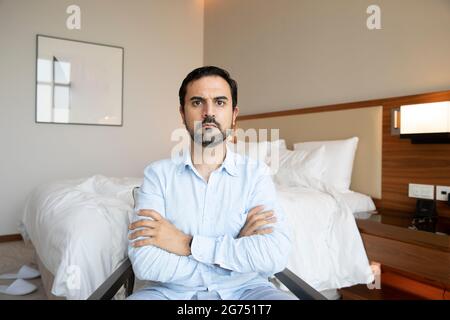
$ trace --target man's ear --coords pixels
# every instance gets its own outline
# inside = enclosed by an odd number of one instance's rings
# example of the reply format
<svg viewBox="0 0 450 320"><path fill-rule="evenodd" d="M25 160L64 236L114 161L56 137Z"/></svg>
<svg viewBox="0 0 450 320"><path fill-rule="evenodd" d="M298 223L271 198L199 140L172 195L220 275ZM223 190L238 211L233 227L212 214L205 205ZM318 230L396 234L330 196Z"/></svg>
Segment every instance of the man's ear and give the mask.
<svg viewBox="0 0 450 320"><path fill-rule="evenodd" d="M184 108L185 107L181 106L179 108L180 116L181 114L183 124L186 124L185 119Z"/></svg>
<svg viewBox="0 0 450 320"><path fill-rule="evenodd" d="M236 106L233 111L233 119L232 117L233 121L232 122L234 128L236 121L236 119L239 113L239 108L240 107Z"/></svg>

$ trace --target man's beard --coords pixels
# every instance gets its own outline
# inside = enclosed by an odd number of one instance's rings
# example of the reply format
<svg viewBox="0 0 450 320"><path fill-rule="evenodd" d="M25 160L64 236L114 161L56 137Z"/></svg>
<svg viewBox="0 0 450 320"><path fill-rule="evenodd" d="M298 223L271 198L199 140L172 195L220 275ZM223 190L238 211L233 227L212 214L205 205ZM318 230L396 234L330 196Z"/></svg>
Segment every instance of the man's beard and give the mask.
<svg viewBox="0 0 450 320"><path fill-rule="evenodd" d="M215 117L207 116L202 122L198 121L194 122L194 129L189 129L186 123L185 124L186 128L190 135L194 143L201 144L203 148L208 148L217 146L219 144L224 142L231 133L231 128L226 129L222 129L222 127L219 123L215 121ZM202 125L210 124L215 126L217 128L203 128Z"/></svg>

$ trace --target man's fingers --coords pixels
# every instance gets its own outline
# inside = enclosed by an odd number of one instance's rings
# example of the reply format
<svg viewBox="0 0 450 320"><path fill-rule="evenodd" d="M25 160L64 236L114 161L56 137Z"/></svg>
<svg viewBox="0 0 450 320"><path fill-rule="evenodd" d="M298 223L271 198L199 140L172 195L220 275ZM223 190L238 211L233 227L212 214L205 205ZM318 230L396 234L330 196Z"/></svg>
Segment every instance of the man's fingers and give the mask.
<svg viewBox="0 0 450 320"><path fill-rule="evenodd" d="M248 219L249 223L252 224L257 221L259 220L268 219L274 216L274 212L271 210L272 211L267 211L260 213L254 215Z"/></svg>
<svg viewBox="0 0 450 320"><path fill-rule="evenodd" d="M152 218L156 221L158 221L162 219L162 217L157 211L153 210L145 209L143 209L139 211L138 216L144 216Z"/></svg>
<svg viewBox="0 0 450 320"><path fill-rule="evenodd" d="M250 229L255 230L262 226L273 223L276 221L276 219L275 217L269 220L259 220L253 223L250 227ZM275 221L274 220L275 218Z"/></svg>
<svg viewBox="0 0 450 320"><path fill-rule="evenodd" d="M131 240L135 239L139 237L149 237L157 235L155 229L144 228L146 229L139 230L134 232L130 234L128 238Z"/></svg>
<svg viewBox="0 0 450 320"><path fill-rule="evenodd" d="M154 239L152 238L146 238L148 239L144 239L133 242L132 245L134 247L141 247L151 245L155 244L154 243Z"/></svg>
<svg viewBox="0 0 450 320"><path fill-rule="evenodd" d="M246 221L242 229L239 234L239 237L254 235L258 228L259 228L270 223L275 223L276 221L273 210L264 211L264 205L260 205L251 209L247 215Z"/></svg>
<svg viewBox="0 0 450 320"><path fill-rule="evenodd" d="M158 223L158 222L150 220L144 219L143 219L130 224L129 227L130 230L133 230L137 228L153 228L157 227Z"/></svg>
<svg viewBox="0 0 450 320"><path fill-rule="evenodd" d="M247 216L247 220L257 213L261 212L264 208L263 204L255 207L250 210Z"/></svg>
<svg viewBox="0 0 450 320"><path fill-rule="evenodd" d="M273 232L273 228L267 228L259 230L258 230L253 233L260 235L265 234L269 234Z"/></svg>

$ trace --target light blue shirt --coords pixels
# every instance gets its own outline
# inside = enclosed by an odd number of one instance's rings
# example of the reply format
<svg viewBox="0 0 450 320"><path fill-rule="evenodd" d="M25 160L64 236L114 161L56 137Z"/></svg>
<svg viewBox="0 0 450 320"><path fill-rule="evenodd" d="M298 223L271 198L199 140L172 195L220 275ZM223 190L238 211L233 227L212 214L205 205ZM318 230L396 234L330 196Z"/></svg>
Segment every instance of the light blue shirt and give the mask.
<svg viewBox="0 0 450 320"><path fill-rule="evenodd" d="M145 168L144 180L137 197L133 222L145 218L136 216L140 209L154 209L183 232L193 236L190 256L180 256L166 251L154 246L148 246L137 248L130 246L128 252L137 279L156 281L157 285L151 286L171 299L189 299L198 291L217 291L222 299L238 299L243 291L263 285L272 285L267 278L283 270L286 266L291 246L290 240L291 232L286 222L285 215L277 200L276 191L267 166L263 163L235 153L227 146L226 157L220 167L211 173L208 183L193 166L189 150L175 160L168 159L156 161ZM236 238L246 221L247 213L256 205L264 205L264 211L274 210L277 222L272 225L273 233Z"/></svg>

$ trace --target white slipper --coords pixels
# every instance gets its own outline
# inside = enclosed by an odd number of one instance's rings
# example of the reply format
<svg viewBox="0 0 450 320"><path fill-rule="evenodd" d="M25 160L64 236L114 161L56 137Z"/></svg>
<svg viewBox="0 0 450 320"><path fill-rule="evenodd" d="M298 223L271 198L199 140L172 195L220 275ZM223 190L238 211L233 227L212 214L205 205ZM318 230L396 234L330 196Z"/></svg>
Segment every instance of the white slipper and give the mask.
<svg viewBox="0 0 450 320"><path fill-rule="evenodd" d="M26 265L25 265L23 266L22 266L17 274L4 274L0 275L0 279L31 279L39 277L40 275L39 271Z"/></svg>
<svg viewBox="0 0 450 320"><path fill-rule="evenodd" d="M37 287L33 284L27 281L20 279L18 279L8 286L4 285L0 285L0 293L11 295L25 295L31 293L37 289Z"/></svg>

